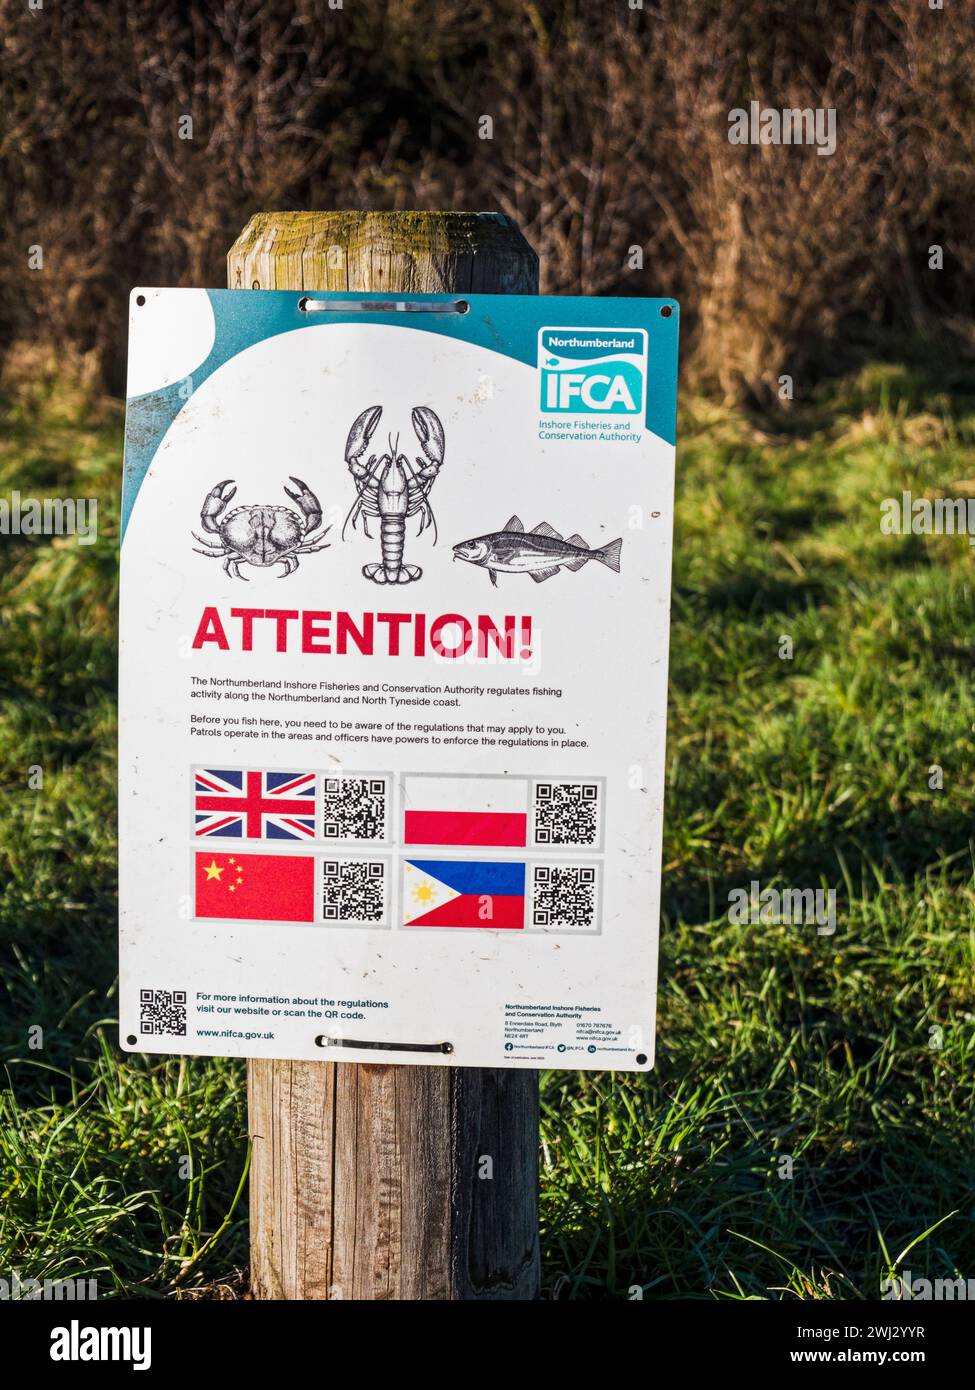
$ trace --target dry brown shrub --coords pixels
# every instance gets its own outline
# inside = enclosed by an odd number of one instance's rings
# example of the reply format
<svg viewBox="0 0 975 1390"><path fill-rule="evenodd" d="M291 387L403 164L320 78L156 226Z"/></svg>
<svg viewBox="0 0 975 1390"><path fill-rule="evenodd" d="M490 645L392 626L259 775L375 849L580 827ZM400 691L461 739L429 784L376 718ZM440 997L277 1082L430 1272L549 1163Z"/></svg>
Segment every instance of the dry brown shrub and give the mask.
<svg viewBox="0 0 975 1390"><path fill-rule="evenodd" d="M317 0L208 0L207 5L131 0L120 6L82 0L32 13L22 4L0 9L0 222L6 253L0 260L0 344L47 340L88 373L121 384L127 289L134 283L223 284L225 251L252 211L276 207L479 208L508 212L540 252L543 288L557 293L675 293L684 307L684 357L698 382L728 400L770 397L782 372L804 381L815 367L840 360L850 325L863 320L930 333L946 324L970 341L975 310L975 244L969 232L975 177L975 106L970 58L975 0L952 0L942 12L912 0L647 0L643 10L577 0L357 0L336 12ZM731 146L727 112L753 99L774 107L836 107L838 151L826 159L807 148ZM927 269L927 246L945 245L946 271ZM45 270L27 270L28 246L44 245ZM483 115L494 121L494 139L477 138ZM178 137L183 115L193 118L193 140ZM630 267L633 246L642 250L643 269Z"/></svg>
<svg viewBox="0 0 975 1390"><path fill-rule="evenodd" d="M975 348L972 318L975 311L975 238L972 234L972 211L975 200L975 68L971 59L975 35L975 0L954 0L939 12L906 0L891 0L890 11L903 40L890 54L891 75L898 92L901 109L898 151L886 192L886 205L898 252L896 279L913 323L928 331L941 322ZM929 268L928 248L934 244L944 247L944 270Z"/></svg>

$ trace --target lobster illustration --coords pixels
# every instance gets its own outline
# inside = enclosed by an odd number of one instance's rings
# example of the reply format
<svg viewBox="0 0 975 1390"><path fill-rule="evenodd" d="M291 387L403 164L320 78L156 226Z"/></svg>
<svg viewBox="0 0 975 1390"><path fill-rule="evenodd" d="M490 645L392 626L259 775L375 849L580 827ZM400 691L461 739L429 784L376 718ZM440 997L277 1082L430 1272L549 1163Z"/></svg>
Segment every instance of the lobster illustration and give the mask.
<svg viewBox="0 0 975 1390"><path fill-rule="evenodd" d="M436 521L428 499L444 459L444 431L437 414L427 406L414 407L411 414L412 423L424 457L416 456L414 465L398 449L399 437L389 436L389 452L378 458L370 453L367 462L363 460L382 413L382 406L367 407L354 421L346 442L345 458L356 485L358 496L343 524L342 538L351 522L353 530L361 517L364 534L371 539L367 524L370 517L379 517L382 560L362 566L362 575L379 584L409 583L422 577L422 568L404 561L406 519L420 514L418 536L426 526L432 526L435 544L437 536Z"/></svg>

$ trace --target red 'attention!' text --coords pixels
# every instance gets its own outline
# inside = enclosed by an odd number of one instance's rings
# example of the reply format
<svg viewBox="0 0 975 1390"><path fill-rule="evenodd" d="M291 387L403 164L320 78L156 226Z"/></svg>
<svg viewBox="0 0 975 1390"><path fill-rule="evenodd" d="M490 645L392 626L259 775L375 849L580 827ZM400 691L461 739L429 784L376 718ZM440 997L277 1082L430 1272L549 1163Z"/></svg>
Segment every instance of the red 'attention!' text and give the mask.
<svg viewBox="0 0 975 1390"><path fill-rule="evenodd" d="M432 656L444 659L527 660L532 657L532 618L510 614L499 619L481 613L471 618L457 613L441 614L431 619L426 613L366 612L354 615L344 611L275 609L233 607L225 617L215 605L204 608L192 644L193 648L249 652L256 650L331 655Z"/></svg>

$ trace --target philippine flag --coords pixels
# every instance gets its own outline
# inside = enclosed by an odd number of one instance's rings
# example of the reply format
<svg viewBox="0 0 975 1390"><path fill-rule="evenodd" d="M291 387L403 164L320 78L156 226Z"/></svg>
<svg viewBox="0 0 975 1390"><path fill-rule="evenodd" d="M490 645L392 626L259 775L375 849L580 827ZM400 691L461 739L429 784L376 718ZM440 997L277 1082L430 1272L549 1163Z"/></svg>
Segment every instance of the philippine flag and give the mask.
<svg viewBox="0 0 975 1390"><path fill-rule="evenodd" d="M527 818L528 780L520 777L409 775L404 778L404 843L409 845L503 847L522 848L527 844Z"/></svg>
<svg viewBox="0 0 975 1390"><path fill-rule="evenodd" d="M431 927L501 929L524 929L526 865L514 862L419 860L406 861L403 872L403 916L405 925Z"/></svg>

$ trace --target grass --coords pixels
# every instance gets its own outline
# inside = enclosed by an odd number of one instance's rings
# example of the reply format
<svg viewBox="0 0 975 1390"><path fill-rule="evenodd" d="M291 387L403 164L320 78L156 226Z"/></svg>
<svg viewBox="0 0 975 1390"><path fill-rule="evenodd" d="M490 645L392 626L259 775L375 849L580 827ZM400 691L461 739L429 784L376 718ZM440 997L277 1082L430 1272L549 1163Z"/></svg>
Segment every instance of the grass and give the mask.
<svg viewBox="0 0 975 1390"><path fill-rule="evenodd" d="M680 447L657 1071L648 1077L552 1072L543 1081L542 1227L546 1297L870 1299L898 1266L924 1277L975 1276L972 975L975 934L972 554L964 538L885 537L878 526L882 497L975 488L975 398L962 380L949 393L916 368L873 365L771 424L731 416L697 401L685 408ZM0 450L0 490L99 497L99 542L0 540L0 1046L7 1073L0 1099L0 1271L16 1267L22 1277L97 1276L103 1292L156 1297L239 1291L246 1262L246 1107L243 1063L122 1057L115 1045L114 637L120 410L62 393L9 409ZM728 892L751 882L837 890L838 929L729 923ZM943 789L931 788L932 765L943 768Z"/></svg>

